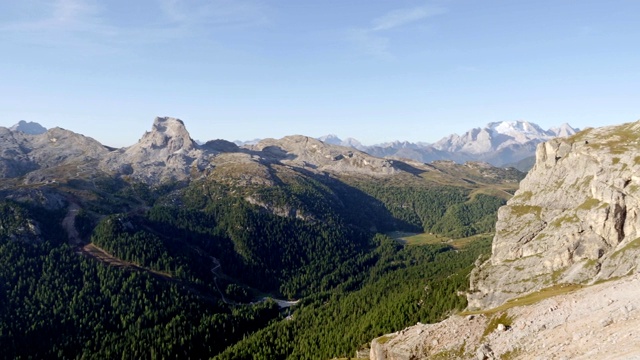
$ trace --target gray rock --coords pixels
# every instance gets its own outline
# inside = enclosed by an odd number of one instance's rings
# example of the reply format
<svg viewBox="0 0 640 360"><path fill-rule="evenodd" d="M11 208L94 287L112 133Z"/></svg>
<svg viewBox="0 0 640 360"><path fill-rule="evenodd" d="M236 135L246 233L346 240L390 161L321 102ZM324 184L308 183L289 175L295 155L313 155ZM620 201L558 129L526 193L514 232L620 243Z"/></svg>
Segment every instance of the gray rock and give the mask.
<svg viewBox="0 0 640 360"><path fill-rule="evenodd" d="M536 152L536 164L523 181L512 199L499 210L491 258L475 269L471 275L471 290L468 296L470 308L486 308L496 306L509 299L559 283L587 283L627 274L639 264L640 249L633 245L640 234L640 193L640 159L636 152L640 139L640 122L587 130L566 139L555 139L538 145Z"/></svg>
<svg viewBox="0 0 640 360"><path fill-rule="evenodd" d="M41 125L35 122L27 122L22 120L10 128L10 130L15 132L18 131L26 134L33 135L39 135L44 133L48 130Z"/></svg>
<svg viewBox="0 0 640 360"><path fill-rule="evenodd" d="M494 359L495 357L492 350L488 344L482 344L476 351L476 359L481 360L490 359Z"/></svg>

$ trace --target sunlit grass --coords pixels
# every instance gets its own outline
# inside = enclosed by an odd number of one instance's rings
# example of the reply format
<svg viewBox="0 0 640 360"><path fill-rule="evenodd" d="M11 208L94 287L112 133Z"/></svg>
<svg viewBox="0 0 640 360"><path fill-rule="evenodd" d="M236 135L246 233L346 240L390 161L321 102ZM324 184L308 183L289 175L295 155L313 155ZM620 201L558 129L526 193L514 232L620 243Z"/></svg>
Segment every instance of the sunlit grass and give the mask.
<svg viewBox="0 0 640 360"><path fill-rule="evenodd" d="M452 239L448 237L436 234L428 233L410 233L397 231L387 234L387 235L403 244L410 246L432 245L437 244L447 244L457 249L461 249L478 240L493 237L493 233L479 234L469 237L457 239Z"/></svg>
<svg viewBox="0 0 640 360"><path fill-rule="evenodd" d="M463 316L470 315L483 314L488 316L505 311L514 307L531 305L549 298L570 293L582 289L584 286L577 284L559 284L525 295L521 297L509 300L498 307L486 310L472 311L466 311L459 314Z"/></svg>

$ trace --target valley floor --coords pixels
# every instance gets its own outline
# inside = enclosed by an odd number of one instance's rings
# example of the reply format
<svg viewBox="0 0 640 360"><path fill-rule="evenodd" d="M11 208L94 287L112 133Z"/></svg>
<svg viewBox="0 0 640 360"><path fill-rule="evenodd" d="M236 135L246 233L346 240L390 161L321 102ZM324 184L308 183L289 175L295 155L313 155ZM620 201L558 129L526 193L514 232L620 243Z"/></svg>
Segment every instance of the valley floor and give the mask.
<svg viewBox="0 0 640 360"><path fill-rule="evenodd" d="M419 324L397 333L376 339L372 343L371 358L388 360L416 358L513 359L640 359L640 304L640 272L624 278L588 287L562 295L549 298L528 306L514 306L506 310L495 312L489 311L483 314L461 316L455 315L440 323L428 325Z"/></svg>

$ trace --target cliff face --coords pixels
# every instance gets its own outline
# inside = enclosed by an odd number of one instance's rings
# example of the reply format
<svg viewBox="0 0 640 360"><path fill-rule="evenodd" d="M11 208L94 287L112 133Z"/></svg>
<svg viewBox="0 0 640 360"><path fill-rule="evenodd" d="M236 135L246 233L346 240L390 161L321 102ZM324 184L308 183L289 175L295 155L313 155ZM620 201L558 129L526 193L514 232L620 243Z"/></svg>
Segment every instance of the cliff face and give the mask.
<svg viewBox="0 0 640 360"><path fill-rule="evenodd" d="M523 181L512 199L499 210L491 258L475 269L471 276L471 291L468 297L470 308L489 308L498 305L511 298L559 283L578 283L585 284L627 274L633 271L639 263L640 249L639 229L640 193L640 122L625 125L586 130L570 138L552 140L537 146L536 164Z"/></svg>
<svg viewBox="0 0 640 360"><path fill-rule="evenodd" d="M637 358L640 348L634 338L640 319L636 302L640 293L640 155L640 122L587 130L566 139L554 139L537 146L535 165L511 200L499 210L491 257L483 263L479 260L470 278L469 310L480 310L465 317L455 315L438 324L425 325L421 324L373 340L371 344L371 359L400 360L422 358L496 359L560 358L620 359Z"/></svg>

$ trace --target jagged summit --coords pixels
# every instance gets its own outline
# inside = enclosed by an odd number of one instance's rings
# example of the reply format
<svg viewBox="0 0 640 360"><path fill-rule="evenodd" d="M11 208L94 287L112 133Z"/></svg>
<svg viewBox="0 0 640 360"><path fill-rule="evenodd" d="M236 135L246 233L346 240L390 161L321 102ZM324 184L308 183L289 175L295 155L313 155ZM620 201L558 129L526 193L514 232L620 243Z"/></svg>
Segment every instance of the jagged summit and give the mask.
<svg viewBox="0 0 640 360"><path fill-rule="evenodd" d="M570 126L568 123L564 123L559 127L550 128L550 132L551 131L558 137L567 137L575 134L580 130Z"/></svg>
<svg viewBox="0 0 640 360"><path fill-rule="evenodd" d="M185 126L183 121L179 119L170 117L156 117L153 124L151 132L146 132L138 144L143 147L149 147L156 149L166 148L169 152L184 151L190 151L196 148L197 144L191 137Z"/></svg>
<svg viewBox="0 0 640 360"><path fill-rule="evenodd" d="M369 146L363 145L355 139L350 138L343 140L332 134L317 138L326 143L351 147L368 153L375 156L396 159L408 159L428 163L439 160L451 160L461 164L467 161L484 161L496 166L506 166L517 163L534 155L536 144L557 137L564 137L574 135L578 130L565 123L559 127L544 130L537 124L521 120L513 121L492 122L483 128L478 127L470 130L461 135L455 134L445 137L433 144L423 142L413 143L406 141L394 141Z"/></svg>
<svg viewBox="0 0 640 360"><path fill-rule="evenodd" d="M514 163L533 155L536 144L558 137L569 136L574 134L578 131L567 124L557 128L553 128L549 130L544 130L536 124L521 120L517 121L490 122L485 128L475 128L461 135L454 134L444 138L432 145L435 149L459 156L466 156L474 159L487 161L495 165Z"/></svg>
<svg viewBox="0 0 640 360"><path fill-rule="evenodd" d="M151 131L145 133L137 143L127 148L120 149L109 156L104 162L105 168L109 171L114 171L151 182L183 180L189 177L191 165L198 164L202 165L203 152L197 144L191 137L182 120L171 117L155 117Z"/></svg>
<svg viewBox="0 0 640 360"><path fill-rule="evenodd" d="M47 129L38 123L34 122L28 122L24 120L20 120L17 124L13 125L10 129L12 131L18 131L26 134L33 135L39 135L47 132Z"/></svg>
<svg viewBox="0 0 640 360"><path fill-rule="evenodd" d="M543 137L549 135L549 132L542 129L539 125L525 121L519 120L515 121L511 121L493 122L488 124L486 127L502 134L516 136L522 134L527 135L531 135L537 137Z"/></svg>

